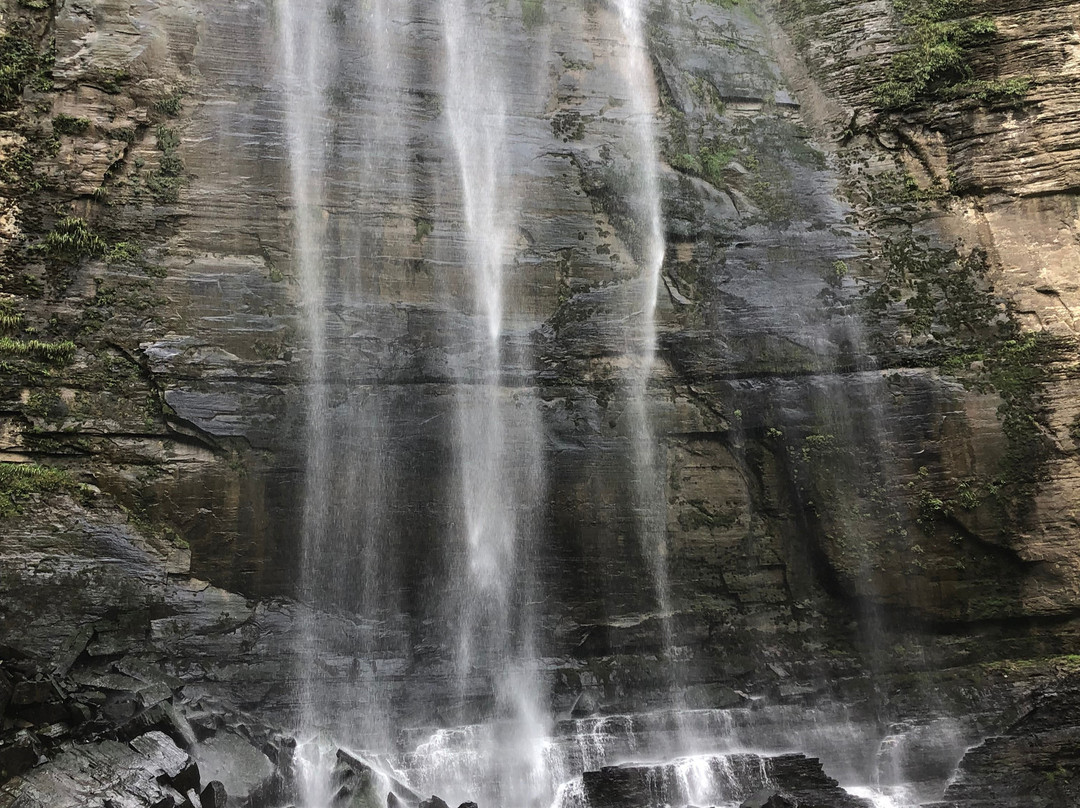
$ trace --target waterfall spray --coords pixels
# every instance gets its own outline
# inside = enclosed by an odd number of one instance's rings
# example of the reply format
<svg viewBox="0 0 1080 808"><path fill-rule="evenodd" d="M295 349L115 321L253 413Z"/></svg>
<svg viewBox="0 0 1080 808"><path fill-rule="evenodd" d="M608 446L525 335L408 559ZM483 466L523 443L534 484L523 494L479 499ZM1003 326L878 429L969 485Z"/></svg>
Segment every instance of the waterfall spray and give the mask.
<svg viewBox="0 0 1080 808"><path fill-rule="evenodd" d="M507 728L494 734L489 754L499 795L506 804L524 804L533 792L547 728L538 693L532 621L528 613L528 574L521 554L535 527L527 515L535 509L539 495L540 437L533 394L512 389L504 373L503 339L508 317L504 291L504 274L521 202L515 192L508 146L508 104L495 58L503 38L485 8L460 0L443 0L442 19L446 51L445 112L459 179L465 231L464 252L471 291L469 347L457 359L457 478L465 538L464 584L460 597L449 599L459 628L455 662L462 693L476 673L492 685L498 721Z"/></svg>
<svg viewBox="0 0 1080 808"><path fill-rule="evenodd" d="M657 347L656 316L657 298L665 248L659 184L659 166L654 117L656 106L655 86L644 35L640 0L619 0L620 25L625 39L626 55L622 63L622 72L628 89L630 121L633 127L631 150L636 172L632 205L644 233L636 250L642 271L629 306L636 326L629 337L633 358L628 380L630 436L634 469L634 512L640 543L651 575L667 648L669 652L673 643L670 626L671 602L666 552L666 496L657 443L648 409L648 386L654 367ZM673 698L678 702L678 692L672 692ZM670 686L677 691L673 678Z"/></svg>

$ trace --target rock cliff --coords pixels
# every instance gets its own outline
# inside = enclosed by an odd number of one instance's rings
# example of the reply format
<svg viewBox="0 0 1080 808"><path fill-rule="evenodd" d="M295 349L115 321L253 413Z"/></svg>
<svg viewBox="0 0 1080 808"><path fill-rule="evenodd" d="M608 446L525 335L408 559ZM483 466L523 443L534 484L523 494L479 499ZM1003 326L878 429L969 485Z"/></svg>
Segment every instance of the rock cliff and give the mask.
<svg viewBox="0 0 1080 808"><path fill-rule="evenodd" d="M662 703L664 636L671 635L690 706L735 707L747 691L786 705L837 699L881 732L940 713L959 717L959 749L994 731L1015 733L973 751L960 771L972 781L1014 750L1017 711L1073 668L1080 602L1080 423L1074 311L1080 311L1079 5L1062 0L925 2L890 0L678 0L650 5L647 34L656 83L667 251L662 272L658 366L648 392L664 463L673 614L657 614L633 534L627 392L621 378L618 298L633 282L639 235L624 204L630 106L616 70L617 14L608 4L544 2L493 5L506 39L499 52L513 90L514 178L526 191L515 240L510 346L528 346L505 391L534 387L542 403L546 489L541 547L533 559L544 601L540 641L557 714L587 703L606 713ZM3 0L0 58L0 547L3 644L52 660L74 651L86 663L144 655L162 663L187 689L288 725L296 700L296 585L303 473L307 346L293 248L282 94L273 77L272 3ZM395 686L421 692L440 677L436 639L425 635L425 581L446 574L438 544L455 516L446 482L452 365L477 361L461 343L467 316L446 306L465 283L458 181L446 156L438 76L441 54L436 11L415 3L402 10L402 54L376 87L359 59L342 59L329 98L336 173L321 215L333 246L329 346L346 372L330 384L343 470L330 486L347 522L371 517L352 492L382 489L380 520L404 562L387 578L396 603L374 657L407 673ZM353 657L362 622L343 590L326 676L346 693L368 681ZM383 120L394 122L384 164L364 165L358 143ZM362 8L336 10L334 36L359 42ZM381 416L369 435L346 432L365 407ZM374 482L363 475L372 445L389 471ZM962 779L946 795L960 806L980 804ZM424 696L401 696L402 714L419 713ZM358 561L342 557L343 581Z"/></svg>

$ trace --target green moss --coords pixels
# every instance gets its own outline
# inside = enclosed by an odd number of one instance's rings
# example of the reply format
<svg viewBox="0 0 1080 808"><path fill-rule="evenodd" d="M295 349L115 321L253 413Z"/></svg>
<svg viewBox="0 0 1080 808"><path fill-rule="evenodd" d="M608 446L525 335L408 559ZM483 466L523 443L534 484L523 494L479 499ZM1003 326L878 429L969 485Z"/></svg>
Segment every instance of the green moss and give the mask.
<svg viewBox="0 0 1080 808"><path fill-rule="evenodd" d="M151 171L146 174L144 179L147 187L157 202L163 204L172 204L179 201L181 187L183 183L180 178L158 171Z"/></svg>
<svg viewBox="0 0 1080 808"><path fill-rule="evenodd" d="M59 395L50 390L35 392L29 395L22 411L27 415L43 418L52 417L62 417L67 411Z"/></svg>
<svg viewBox="0 0 1080 808"><path fill-rule="evenodd" d="M940 94L945 99L970 98L991 107L1015 107L1021 104L1030 91L1033 83L1029 77L1020 77L1002 81L972 80L943 88Z"/></svg>
<svg viewBox="0 0 1080 808"><path fill-rule="evenodd" d="M139 245L132 242L122 241L114 244L109 247L105 254L105 259L109 264L126 263L130 263L136 260L140 256L142 251Z"/></svg>
<svg viewBox="0 0 1080 808"><path fill-rule="evenodd" d="M970 10L970 0L893 0L905 29L902 42L907 48L893 58L887 79L874 90L874 102L884 110L902 109L932 98L953 98L965 95L976 97L980 89L974 78L970 58L970 48L991 38L998 31L994 19L987 16L966 16ZM1012 85L1011 90L1018 90L1020 85Z"/></svg>
<svg viewBox="0 0 1080 808"><path fill-rule="evenodd" d="M791 200L769 181L759 178L748 188L747 195L762 212L767 221L778 223L789 222L794 214L794 210Z"/></svg>
<svg viewBox="0 0 1080 808"><path fill-rule="evenodd" d="M902 206L915 205L947 199L950 195L948 189L938 185L927 188L922 187L916 179L906 170L884 172L873 176L867 182L866 190L870 202L877 205Z"/></svg>
<svg viewBox="0 0 1080 808"><path fill-rule="evenodd" d="M545 20L545 15L543 5L543 0L521 0L521 7L523 23L526 29L534 28L543 24Z"/></svg>
<svg viewBox="0 0 1080 808"><path fill-rule="evenodd" d="M75 117L64 114L59 114L53 118L53 130L56 134L63 135L77 135L84 134L89 128L91 124L90 120L84 117Z"/></svg>
<svg viewBox="0 0 1080 808"><path fill-rule="evenodd" d="M700 146L696 153L684 153L675 155L670 159L670 163L673 168L699 177L718 187L723 186L723 171L731 163L737 152L737 148L734 144L715 138Z"/></svg>
<svg viewBox="0 0 1080 808"><path fill-rule="evenodd" d="M0 462L0 518L8 518L22 513L26 503L35 496L48 496L66 493L86 496L90 495L90 489L75 482L65 470L30 464Z"/></svg>
<svg viewBox="0 0 1080 808"><path fill-rule="evenodd" d="M1033 497L1046 477L1053 452L1045 393L1053 364L1061 359L1069 345L1046 332L1024 332L1008 308L995 298L987 277L986 254L976 249L965 255L956 248L949 250L930 247L926 239L907 236L887 241L883 246L884 274L881 282L867 291L864 298L871 324L879 328L883 322L897 323L919 342L917 347L901 347L892 343L893 336L878 332L877 346L889 363L939 367L969 387L1001 398L998 415L1007 444L1006 453L994 477L963 483L954 496L932 495L942 501L941 508L928 501L922 509L924 517L948 516L955 505L969 509L991 497L1002 509L1002 518L1015 523L1026 517Z"/></svg>
<svg viewBox="0 0 1080 808"><path fill-rule="evenodd" d="M51 90L51 72L54 60L54 47L42 53L31 37L24 29L14 25L8 32L0 36L0 110L12 109L18 105L24 90L28 86L39 91Z"/></svg>
<svg viewBox="0 0 1080 808"><path fill-rule="evenodd" d="M803 461L809 463L820 462L836 455L839 450L837 439L834 435L828 434L813 433L808 435L804 439L800 453Z"/></svg>
<svg viewBox="0 0 1080 808"><path fill-rule="evenodd" d="M94 75L86 78L86 83L91 84L98 87L108 94L119 94L122 90L123 84L130 80L131 76L126 70L122 69L105 69L101 70Z"/></svg>
<svg viewBox="0 0 1080 808"><path fill-rule="evenodd" d="M560 138L564 142L582 140L585 134L585 124L578 110L562 110L557 112L552 116L551 123L552 132L556 138Z"/></svg>
<svg viewBox="0 0 1080 808"><path fill-rule="evenodd" d="M414 243L421 243L433 232L434 226L433 221L427 218L419 217L414 220L415 228L415 234L413 240Z"/></svg>
<svg viewBox="0 0 1080 808"><path fill-rule="evenodd" d="M179 201L180 190L184 183L183 178L184 163L176 152L180 144L180 137L173 128L162 125L157 128L157 147L162 153L157 170L149 171L144 177L145 185L159 204L171 204Z"/></svg>

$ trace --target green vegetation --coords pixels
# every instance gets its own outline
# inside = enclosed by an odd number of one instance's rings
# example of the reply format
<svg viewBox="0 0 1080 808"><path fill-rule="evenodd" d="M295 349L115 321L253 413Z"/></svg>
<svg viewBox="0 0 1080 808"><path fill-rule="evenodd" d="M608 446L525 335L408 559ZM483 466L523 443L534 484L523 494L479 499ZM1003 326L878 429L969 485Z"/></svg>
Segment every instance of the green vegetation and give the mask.
<svg viewBox="0 0 1080 808"><path fill-rule="evenodd" d="M789 223L794 213L792 201L770 181L759 177L748 190L747 195L764 214L767 221L777 223Z"/></svg>
<svg viewBox="0 0 1080 808"><path fill-rule="evenodd" d="M157 129L156 133L157 143L157 148L165 154L170 154L176 150L180 144L180 139L175 130L161 124Z"/></svg>
<svg viewBox="0 0 1080 808"><path fill-rule="evenodd" d="M59 114L53 118L53 130L56 134L63 135L77 135L84 134L89 128L91 124L90 120L84 117L75 117L64 114Z"/></svg>
<svg viewBox="0 0 1080 808"><path fill-rule="evenodd" d="M49 91L52 87L51 72L55 56L54 47L43 53L21 28L13 26L8 32L0 36L0 110L8 110L14 108L19 102L24 89L27 85L38 91Z"/></svg>
<svg viewBox="0 0 1080 808"><path fill-rule="evenodd" d="M737 155L737 149L735 145L715 138L707 143L701 145L695 153L684 152L673 156L670 161L673 168L701 178L718 187L723 185L723 171Z"/></svg>
<svg viewBox="0 0 1080 808"><path fill-rule="evenodd" d="M5 298L0 300L0 330L9 333L19 330L22 326L24 321L24 315L17 308L17 304L15 298Z"/></svg>
<svg viewBox="0 0 1080 808"><path fill-rule="evenodd" d="M2 336L0 340L0 354L34 358L38 360L55 364L64 364L70 361L77 349L75 343L67 340L59 342L45 342L35 339L23 340Z"/></svg>
<svg viewBox="0 0 1080 808"><path fill-rule="evenodd" d="M147 173L145 177L145 184L158 203L169 204L179 201L179 191L183 184L184 163L177 153L180 142L179 136L173 128L162 125L157 128L157 147L162 153L158 168Z"/></svg>
<svg viewBox="0 0 1080 808"><path fill-rule="evenodd" d="M1031 90L1032 80L1026 76L1001 81L972 80L941 89L941 95L946 99L969 97L991 107L1010 107L1019 105Z"/></svg>
<svg viewBox="0 0 1080 808"><path fill-rule="evenodd" d="M419 217L414 220L415 226L415 234L413 240L414 243L421 243L433 232L434 226L433 221L427 218Z"/></svg>
<svg viewBox="0 0 1080 808"><path fill-rule="evenodd" d="M912 337L930 337L944 348L963 350L972 343L984 343L1013 332L1015 327L986 287L987 260L984 251L974 250L964 257L956 249L946 250L930 247L927 239L905 236L885 241L881 253L884 269L882 281L865 292L865 302L870 312L880 317L895 303L902 305L896 312L903 325L910 329ZM954 351L942 352L941 362Z"/></svg>
<svg viewBox="0 0 1080 808"><path fill-rule="evenodd" d="M825 272L823 278L829 286L836 288L842 286L844 280L849 274L849 268L846 262L842 260L835 260Z"/></svg>
<svg viewBox="0 0 1080 808"><path fill-rule="evenodd" d="M523 23L526 29L534 28L544 24L545 18L543 4L543 0L521 0L521 6Z"/></svg>
<svg viewBox="0 0 1080 808"><path fill-rule="evenodd" d="M111 94L120 94L123 84L131 79L131 75L124 69L102 69L91 77L87 77L86 82L98 87L105 92Z"/></svg>
<svg viewBox="0 0 1080 808"><path fill-rule="evenodd" d="M26 503L36 496L67 493L89 497L91 489L74 481L65 470L32 464L23 464L7 462L0 462L0 518L8 518L22 513Z"/></svg>
<svg viewBox="0 0 1080 808"><path fill-rule="evenodd" d="M909 333L912 345L900 348L880 334L878 348L896 364L936 365L974 390L996 394L1002 399L998 414L1008 446L997 473L990 479L966 481L952 498L938 495L922 503L923 516L949 515L954 506L970 509L990 496L1002 506L1005 519L1022 519L1047 472L1047 464L1053 454L1044 389L1054 362L1061 358L1066 347L1062 340L1044 332L1023 332L1007 306L995 297L986 277L988 269L986 254L976 249L965 255L956 248L946 250L930 247L926 239L907 236L887 241L882 249L884 267L883 280L866 291L863 299L872 323L890 320Z"/></svg>
<svg viewBox="0 0 1080 808"><path fill-rule="evenodd" d="M66 217L59 222L33 249L51 259L67 263L76 263L85 258L92 258L104 256L109 248L107 241L93 231L85 219L77 217Z"/></svg>
<svg viewBox="0 0 1080 808"><path fill-rule="evenodd" d="M585 126L580 113L576 110L562 110L557 112L552 116L551 125L554 136L563 140L563 142L582 140L585 134Z"/></svg>
<svg viewBox="0 0 1080 808"><path fill-rule="evenodd" d="M171 118L177 117L181 111L182 105L183 92L179 90L161 99L154 103L154 109L164 115Z"/></svg>
<svg viewBox="0 0 1080 808"><path fill-rule="evenodd" d="M923 188L915 178L904 169L876 174L867 180L866 190L869 201L876 205L904 206L943 200L949 198L949 190L939 185L934 185L929 188Z"/></svg>
<svg viewBox="0 0 1080 808"><path fill-rule="evenodd" d="M966 16L970 10L970 0L893 0L905 28L902 42L907 48L893 58L888 78L875 89L874 102L884 110L896 110L906 108L932 97L949 99L967 97L991 104L1019 100L1028 90L1031 82L1021 79L999 82L975 81L970 60L970 49L990 38L998 32L994 19L988 16Z"/></svg>
<svg viewBox="0 0 1080 808"><path fill-rule="evenodd" d="M804 438L800 453L804 462L809 463L822 461L836 454L839 450L836 437L831 434L811 433Z"/></svg>
<svg viewBox="0 0 1080 808"><path fill-rule="evenodd" d="M140 246L134 242L122 241L111 245L107 250L105 254L105 258L108 264L130 263L136 260L140 256L142 251Z"/></svg>

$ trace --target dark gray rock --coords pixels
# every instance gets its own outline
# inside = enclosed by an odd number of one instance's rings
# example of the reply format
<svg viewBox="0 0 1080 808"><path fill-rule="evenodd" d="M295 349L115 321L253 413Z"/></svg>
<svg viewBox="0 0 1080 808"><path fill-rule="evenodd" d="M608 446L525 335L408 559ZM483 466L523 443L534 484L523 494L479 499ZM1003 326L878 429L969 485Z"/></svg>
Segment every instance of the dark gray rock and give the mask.
<svg viewBox="0 0 1080 808"><path fill-rule="evenodd" d="M987 739L969 750L964 756L939 808L1055 808L1080 804L1080 678L1075 675L1057 683L1054 690L1039 694L1028 712L999 735Z"/></svg>
<svg viewBox="0 0 1080 808"><path fill-rule="evenodd" d="M798 808L797 804L793 802L783 795L771 789L764 789L745 800L741 803L740 808Z"/></svg>
<svg viewBox="0 0 1080 808"><path fill-rule="evenodd" d="M758 801L769 808L787 808L790 804L803 808L870 808L870 803L845 792L836 781L825 774L820 761L803 755L765 757L749 754L735 754L708 759L695 763L700 777L702 762L708 769L708 794L697 793L690 789L697 788L682 774L679 762L658 765L606 767L583 775L584 792L591 808L654 808L659 805L692 805L702 798L719 802L753 804Z"/></svg>
<svg viewBox="0 0 1080 808"><path fill-rule="evenodd" d="M0 668L0 717L4 716L11 699L14 689L14 685L10 677Z"/></svg>
<svg viewBox="0 0 1080 808"><path fill-rule="evenodd" d="M220 781L231 798L242 804L254 795L265 792L276 773L276 768L266 755L245 738L234 732L224 730L195 745L192 753L199 766L203 779L210 781Z"/></svg>
<svg viewBox="0 0 1080 808"><path fill-rule="evenodd" d="M209 782L200 794L200 798L203 808L227 808L228 804L228 795L224 785L220 781L214 780Z"/></svg>
<svg viewBox="0 0 1080 808"><path fill-rule="evenodd" d="M383 808L383 802L379 796L377 786L377 775L371 767L357 756L344 750L338 750L335 767L332 773L332 782L335 789L332 799L333 808Z"/></svg>
<svg viewBox="0 0 1080 808"><path fill-rule="evenodd" d="M0 788L0 805L4 808L84 808L89 805L113 804L123 806L154 806L158 808L179 808L184 804L186 791L199 787L199 773L194 761L162 733L152 732L125 743L107 741L73 746L43 765L12 779Z"/></svg>
<svg viewBox="0 0 1080 808"><path fill-rule="evenodd" d="M41 745L36 737L27 732L22 732L3 733L0 737L0 784L31 769L38 761L41 754Z"/></svg>

